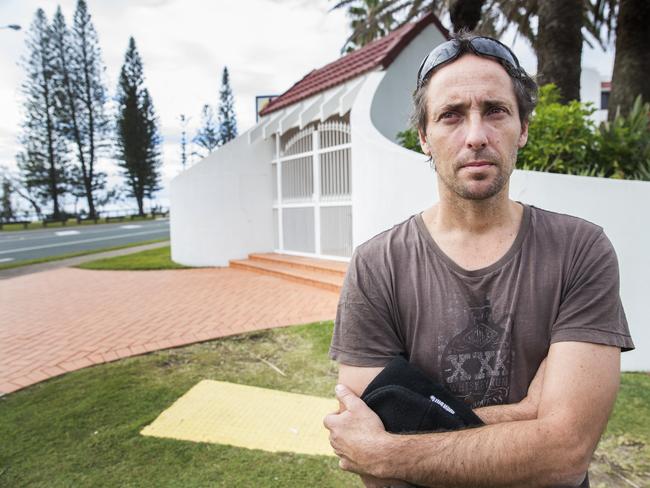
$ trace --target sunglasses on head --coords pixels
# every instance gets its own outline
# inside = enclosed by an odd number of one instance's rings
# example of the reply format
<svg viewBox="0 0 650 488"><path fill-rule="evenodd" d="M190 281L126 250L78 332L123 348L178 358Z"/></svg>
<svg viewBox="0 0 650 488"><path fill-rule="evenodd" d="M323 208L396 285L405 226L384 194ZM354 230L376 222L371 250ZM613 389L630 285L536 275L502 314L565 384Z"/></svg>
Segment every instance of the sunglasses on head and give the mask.
<svg viewBox="0 0 650 488"><path fill-rule="evenodd" d="M467 41L461 41L454 39L446 42L433 49L425 58L421 64L418 71L417 84L418 89L422 87L433 70L444 64L452 61L458 58L462 52L468 52L462 49L462 43L466 43L474 54L481 56L485 56L495 58L502 61L510 76L517 78L522 77L522 69L516 56L507 46L495 39L487 37L475 37Z"/></svg>

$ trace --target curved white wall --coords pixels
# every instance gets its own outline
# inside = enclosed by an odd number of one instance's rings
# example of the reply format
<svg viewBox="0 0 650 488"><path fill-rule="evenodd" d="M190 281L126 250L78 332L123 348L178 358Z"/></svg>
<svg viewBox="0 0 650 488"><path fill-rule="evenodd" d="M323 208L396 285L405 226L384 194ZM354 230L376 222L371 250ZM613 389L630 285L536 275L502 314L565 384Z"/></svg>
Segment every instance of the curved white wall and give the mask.
<svg viewBox="0 0 650 488"><path fill-rule="evenodd" d="M241 259L253 252L267 252L273 250L271 158L275 147L271 138L249 144L246 132L211 154L211 155L173 179L171 185L170 224L172 259L181 264L192 266L227 266L230 259Z"/></svg>
<svg viewBox="0 0 650 488"><path fill-rule="evenodd" d="M396 134L408 127L412 107L411 97L416 85L416 74L422 60L434 47L446 40L443 35L433 24L429 24L422 32L403 49L386 71L376 91L375 96L380 103L371 104L371 118L376 128L386 137L392 141L396 141Z"/></svg>
<svg viewBox="0 0 650 488"><path fill-rule="evenodd" d="M608 179L551 174L516 170L511 178L510 193L512 198L543 208L582 217L602 226L615 247L620 263L621 295L637 350L621 355L623 370L650 370L650 315L645 303L650 295L650 190L650 182L622 181ZM393 64L387 73L381 72L372 73L362 87L353 106L351 117L352 141L352 162L353 241L355 246L434 203L438 195L435 174L430 168L422 155L399 147L388 139L394 128L384 136L373 122L372 114L387 116L392 112L384 107L388 97L385 91L390 84L382 82L397 63ZM413 70L402 77L405 84L409 83ZM410 99L403 99L402 103L410 108ZM395 86L389 89L398 94ZM393 75L393 80L401 79Z"/></svg>

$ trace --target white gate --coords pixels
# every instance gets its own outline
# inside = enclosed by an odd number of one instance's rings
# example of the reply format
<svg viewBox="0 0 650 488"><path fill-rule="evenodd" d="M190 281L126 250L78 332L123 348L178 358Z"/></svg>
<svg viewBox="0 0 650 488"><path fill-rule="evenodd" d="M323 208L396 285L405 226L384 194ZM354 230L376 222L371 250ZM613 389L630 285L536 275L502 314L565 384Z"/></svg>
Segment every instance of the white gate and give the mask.
<svg viewBox="0 0 650 488"><path fill-rule="evenodd" d="M276 136L276 158L273 162L275 247L278 252L338 259L349 258L352 254L352 232L350 130L349 125L343 122L326 122L315 127L311 126L300 131L290 138L281 146L280 138Z"/></svg>

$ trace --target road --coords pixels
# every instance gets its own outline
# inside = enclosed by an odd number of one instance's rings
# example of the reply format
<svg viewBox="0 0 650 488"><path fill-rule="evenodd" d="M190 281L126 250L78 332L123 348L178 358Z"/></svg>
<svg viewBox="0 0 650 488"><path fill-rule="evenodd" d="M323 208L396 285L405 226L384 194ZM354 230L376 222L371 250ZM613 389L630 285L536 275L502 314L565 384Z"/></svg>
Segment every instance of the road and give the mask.
<svg viewBox="0 0 650 488"><path fill-rule="evenodd" d="M86 225L67 228L63 227L29 231L0 232L0 263L7 263L59 255L88 250L100 249L151 240L169 238L169 219L164 219L152 221L123 222L114 224Z"/></svg>

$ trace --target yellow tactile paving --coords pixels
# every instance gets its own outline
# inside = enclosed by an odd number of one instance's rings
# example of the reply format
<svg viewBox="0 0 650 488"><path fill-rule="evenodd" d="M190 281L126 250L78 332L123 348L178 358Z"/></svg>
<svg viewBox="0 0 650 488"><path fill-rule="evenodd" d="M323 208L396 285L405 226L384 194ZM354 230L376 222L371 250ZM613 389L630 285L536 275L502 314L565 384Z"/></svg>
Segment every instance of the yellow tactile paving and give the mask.
<svg viewBox="0 0 650 488"><path fill-rule="evenodd" d="M239 447L277 452L281 451L317 455L334 455L328 440L328 433L322 423L324 416L338 409L337 400L210 380L204 380L197 384L165 411L151 424L141 431L142 435L193 441L226 444Z"/></svg>

